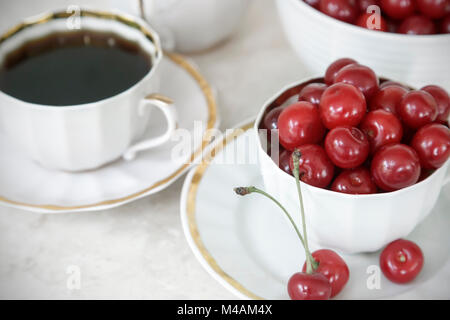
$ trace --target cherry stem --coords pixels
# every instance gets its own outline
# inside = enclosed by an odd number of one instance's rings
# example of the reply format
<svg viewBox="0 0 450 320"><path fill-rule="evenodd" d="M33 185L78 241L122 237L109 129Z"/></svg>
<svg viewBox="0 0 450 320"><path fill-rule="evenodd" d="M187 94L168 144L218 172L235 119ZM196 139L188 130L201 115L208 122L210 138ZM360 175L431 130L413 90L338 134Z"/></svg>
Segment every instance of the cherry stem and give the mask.
<svg viewBox="0 0 450 320"><path fill-rule="evenodd" d="M301 234L293 220L291 216L287 211L282 204L269 194L253 186L248 186L250 187L242 187L234 188L234 191L239 195L243 196L252 193L258 193L268 198L278 205L278 206L284 213L289 220L291 224L294 228L303 247L305 246L303 238Z"/></svg>
<svg viewBox="0 0 450 320"><path fill-rule="evenodd" d="M299 170L300 172L299 166L299 162L301 155L300 151L297 149L292 153L293 163L294 164L293 173L295 178L296 184L300 205L300 209L302 220L303 231L304 239L304 244L306 259L306 274L310 274L317 269L318 265L317 261L313 258L310 252L308 244L307 235L306 225L303 200L300 183Z"/></svg>

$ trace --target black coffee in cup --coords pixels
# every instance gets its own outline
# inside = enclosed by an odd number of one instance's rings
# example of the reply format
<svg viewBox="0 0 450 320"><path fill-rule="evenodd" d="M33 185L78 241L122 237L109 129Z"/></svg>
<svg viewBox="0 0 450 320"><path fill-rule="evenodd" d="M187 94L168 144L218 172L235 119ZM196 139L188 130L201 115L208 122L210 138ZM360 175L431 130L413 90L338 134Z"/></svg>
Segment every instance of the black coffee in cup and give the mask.
<svg viewBox="0 0 450 320"><path fill-rule="evenodd" d="M0 91L24 101L37 104L57 106L78 105L98 101L118 94L130 88L144 77L152 67L151 57L136 43L125 39L113 33L104 33L96 31L81 31L60 32L27 42L5 56L4 60L0 67Z"/></svg>

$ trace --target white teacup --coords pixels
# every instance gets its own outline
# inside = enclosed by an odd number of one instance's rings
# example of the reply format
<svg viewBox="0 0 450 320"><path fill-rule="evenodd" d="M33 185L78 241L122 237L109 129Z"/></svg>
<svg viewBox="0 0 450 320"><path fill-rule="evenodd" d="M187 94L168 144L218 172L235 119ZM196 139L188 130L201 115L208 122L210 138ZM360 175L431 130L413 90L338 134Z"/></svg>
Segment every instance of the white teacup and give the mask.
<svg viewBox="0 0 450 320"><path fill-rule="evenodd" d="M115 160L122 156L126 159L132 159L138 151L149 149L163 144L168 141L176 127L176 110L171 100L158 94L159 86L159 66L163 56L158 35L142 20L122 13L112 12L100 12L88 10L81 10L77 12L61 12L44 14L29 19L0 36L0 63L7 54L25 42L56 32L75 28L104 32L112 32L128 40L136 42L148 54L152 61L152 67L142 79L130 88L114 96L95 102L78 105L60 107L35 104L22 101L0 91L0 129L31 158L46 167L70 171L93 169ZM149 122L153 107L160 109L167 120L167 131L162 135L139 141Z"/></svg>
<svg viewBox="0 0 450 320"><path fill-rule="evenodd" d="M346 253L371 252L376 251L394 240L405 237L431 212L438 198L442 186L450 182L450 178L446 174L450 159L444 165L424 180L409 187L393 192L364 195L355 195L340 193L315 187L301 182L301 187L304 203L308 228L308 235L311 241L321 247L334 249ZM260 167L266 190L279 200L294 217L295 222L301 230L300 207L294 177L281 170L264 149L259 136L258 129L267 109L274 106L282 105L298 93L307 84L311 82L318 82L321 78L303 80L288 86L284 88L266 102L259 113L254 126L254 132L257 136Z"/></svg>

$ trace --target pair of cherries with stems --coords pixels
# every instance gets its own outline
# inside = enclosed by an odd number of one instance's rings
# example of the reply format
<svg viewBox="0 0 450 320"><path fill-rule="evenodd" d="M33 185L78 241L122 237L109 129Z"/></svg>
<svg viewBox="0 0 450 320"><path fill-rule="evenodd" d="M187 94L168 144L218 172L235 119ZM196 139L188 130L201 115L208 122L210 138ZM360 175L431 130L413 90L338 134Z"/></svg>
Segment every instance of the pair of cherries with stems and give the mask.
<svg viewBox="0 0 450 320"><path fill-rule="evenodd" d="M264 191L253 186L247 187L239 187L234 189L237 194L243 196L252 193L258 193L272 200L284 213L294 228L305 251L306 261L301 271L291 276L288 282L288 294L292 300L327 300L335 296L341 291L348 281L349 277L349 268L343 259L334 251L327 249L322 249L311 253L309 249L308 242L303 201L300 184L300 171L299 164L301 153L297 148L292 154L292 158L294 166L293 171L296 183L300 205L300 211L302 220L303 236L295 224L291 216L280 202Z"/></svg>

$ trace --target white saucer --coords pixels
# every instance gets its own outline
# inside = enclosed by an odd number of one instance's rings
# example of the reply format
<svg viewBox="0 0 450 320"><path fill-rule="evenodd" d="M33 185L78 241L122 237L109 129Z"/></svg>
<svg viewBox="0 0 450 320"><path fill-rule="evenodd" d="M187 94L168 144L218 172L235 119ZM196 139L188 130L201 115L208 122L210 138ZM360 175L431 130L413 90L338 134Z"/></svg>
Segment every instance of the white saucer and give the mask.
<svg viewBox="0 0 450 320"><path fill-rule="evenodd" d="M161 65L161 93L173 99L177 108L179 127L194 132L194 121L201 121L196 134L200 139L192 139L192 148L176 161L171 161L171 149L180 141L173 141L162 147L139 153L135 160L128 162L120 160L96 170L80 173L69 173L46 169L26 158L0 132L0 203L36 212L61 212L98 210L121 205L164 189L189 169L192 160L200 155L208 142L202 139L206 130L217 126L217 118L216 103L209 85L192 65L179 55L167 54ZM164 121L157 120L146 135L156 135L163 130Z"/></svg>
<svg viewBox="0 0 450 320"><path fill-rule="evenodd" d="M286 287L288 278L294 273L299 271L304 261L303 250L293 230L278 207L258 194L254 194L243 197L237 196L233 191L233 187L254 185L264 188L257 164L223 164L218 160L223 153L228 153L226 158L230 160L230 152L244 152L243 145L255 145L250 123L239 127L247 130L235 139L229 137L224 144L225 148L210 146L204 154L213 156L211 163L202 163L190 171L184 183L181 201L181 219L186 238L196 257L204 268L220 283L239 298L248 299L288 299ZM450 186L442 188L438 203L431 214L408 238L418 244L423 250L425 257L424 269L412 283L405 285L399 285L389 282L380 272L380 289L376 289L376 277L379 253L351 255L342 255L350 269L350 281L336 299L450 299L450 234L447 229L450 224ZM312 244L312 250L319 249ZM372 289L368 289L368 280Z"/></svg>

